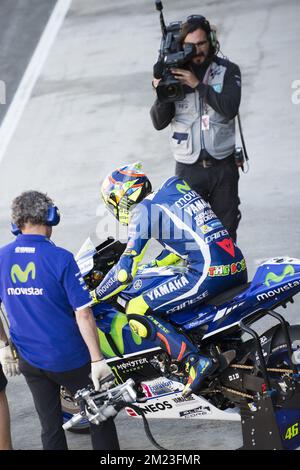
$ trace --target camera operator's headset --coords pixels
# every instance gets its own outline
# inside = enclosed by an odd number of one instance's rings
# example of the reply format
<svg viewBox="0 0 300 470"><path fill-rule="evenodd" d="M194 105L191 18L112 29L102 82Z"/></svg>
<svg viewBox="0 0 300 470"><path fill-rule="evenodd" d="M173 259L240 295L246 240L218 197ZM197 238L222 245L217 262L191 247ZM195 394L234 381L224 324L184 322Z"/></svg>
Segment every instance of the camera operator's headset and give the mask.
<svg viewBox="0 0 300 470"><path fill-rule="evenodd" d="M60 220L60 214L59 209L56 207L58 206L50 205L47 212L45 223L45 225L50 226L55 226L59 224ZM20 229L16 224L12 223L11 224L11 230L12 234L16 236L22 233Z"/></svg>
<svg viewBox="0 0 300 470"><path fill-rule="evenodd" d="M217 32L213 29L212 29L210 24L208 20L202 15L191 15L187 17L186 22L186 23L193 24L199 24L199 26L204 27L205 32L207 32L211 45L214 50L214 54L217 50L218 46L218 41L216 33Z"/></svg>

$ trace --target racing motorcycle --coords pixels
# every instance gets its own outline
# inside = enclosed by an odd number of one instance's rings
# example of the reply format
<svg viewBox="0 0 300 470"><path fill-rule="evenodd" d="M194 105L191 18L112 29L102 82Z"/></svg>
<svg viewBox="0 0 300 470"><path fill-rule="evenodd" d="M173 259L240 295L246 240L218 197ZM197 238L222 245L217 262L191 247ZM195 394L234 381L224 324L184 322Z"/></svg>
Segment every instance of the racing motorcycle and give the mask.
<svg viewBox="0 0 300 470"><path fill-rule="evenodd" d="M145 398L137 405L148 418L172 418L241 421L245 449L294 449L300 445L300 325L290 325L275 309L286 306L300 290L300 259L278 257L261 262L252 281L226 291L198 306L191 306L182 311L175 311L168 314L168 321L195 344L201 352L215 355L220 365L217 371L206 380L200 395L181 396L187 377L179 364L158 347L136 335L129 327L125 312L125 306L129 300L157 284L160 276L173 276L175 272L184 271L184 267L141 268L131 284L109 303L103 303L93 306L101 348L114 373L116 384L125 384L129 378L134 381L138 396ZM83 277L91 290L95 288L123 253L126 245L110 237L96 248L88 238L78 253L76 259ZM67 390L62 390L62 403L65 422L78 412L76 403ZM276 320L276 324L261 335L255 331L253 324L263 317L269 316ZM74 423L73 432L85 432L88 428L88 420L84 417ZM125 408L130 417L138 417L137 406Z"/></svg>

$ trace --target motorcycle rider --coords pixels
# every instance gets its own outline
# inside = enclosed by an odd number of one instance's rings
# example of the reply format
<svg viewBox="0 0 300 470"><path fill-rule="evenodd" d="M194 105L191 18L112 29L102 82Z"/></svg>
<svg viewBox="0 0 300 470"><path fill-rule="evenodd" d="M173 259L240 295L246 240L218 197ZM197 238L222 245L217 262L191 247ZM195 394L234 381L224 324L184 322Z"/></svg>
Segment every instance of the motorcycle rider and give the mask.
<svg viewBox="0 0 300 470"><path fill-rule="evenodd" d="M157 240L164 248L163 252L149 266L171 266L174 270L174 276L153 277L153 286L128 302L126 308L130 327L140 336L154 342L185 367L189 375L188 381L183 393L188 395L199 390L205 378L213 373L218 367L218 361L211 356L200 354L198 350L186 336L180 333L169 323L161 318L165 314L197 304L225 290L247 282L246 264L242 254L207 203L179 177L170 177L157 191L152 192L151 184L138 162L115 170L103 182L101 192L105 205L123 225L128 225L128 240L126 248L116 265L112 268L92 294L96 301L106 301L123 290L133 281L151 238Z"/></svg>

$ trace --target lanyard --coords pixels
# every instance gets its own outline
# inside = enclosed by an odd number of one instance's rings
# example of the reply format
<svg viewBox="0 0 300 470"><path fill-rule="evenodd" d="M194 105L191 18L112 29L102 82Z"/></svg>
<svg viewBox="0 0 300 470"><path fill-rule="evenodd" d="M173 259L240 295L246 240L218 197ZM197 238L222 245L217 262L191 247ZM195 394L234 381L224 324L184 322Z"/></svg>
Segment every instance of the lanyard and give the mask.
<svg viewBox="0 0 300 470"><path fill-rule="evenodd" d="M210 64L206 72L202 82L203 84L208 85L209 76L211 71L212 65L213 64ZM204 114L208 114L208 106L205 100L203 98L204 108Z"/></svg>

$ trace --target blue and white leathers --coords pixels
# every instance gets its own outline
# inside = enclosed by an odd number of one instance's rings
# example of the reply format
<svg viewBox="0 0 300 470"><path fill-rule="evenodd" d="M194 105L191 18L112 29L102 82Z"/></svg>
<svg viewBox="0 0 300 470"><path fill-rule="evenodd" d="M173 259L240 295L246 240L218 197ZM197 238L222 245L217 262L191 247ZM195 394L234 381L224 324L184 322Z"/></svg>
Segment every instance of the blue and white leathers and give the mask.
<svg viewBox="0 0 300 470"><path fill-rule="evenodd" d="M150 239L156 239L164 248L163 256L159 257L152 265L156 266L181 264L174 276L160 276L151 288L143 292L143 299L152 311L171 311L175 306L177 310L189 305L202 302L206 299L235 286L247 282L247 275L246 264L242 254L208 204L179 177L171 177L158 190L148 196L132 210L128 232L128 241L126 249L118 262L107 275L97 289L97 297L101 300L107 299L125 289L131 281L135 278L139 264L143 257ZM127 277L122 275L127 272Z"/></svg>

